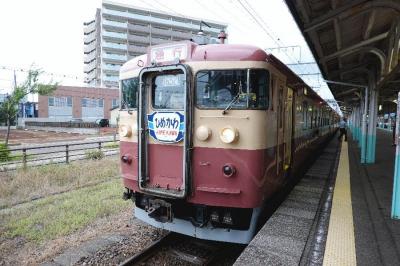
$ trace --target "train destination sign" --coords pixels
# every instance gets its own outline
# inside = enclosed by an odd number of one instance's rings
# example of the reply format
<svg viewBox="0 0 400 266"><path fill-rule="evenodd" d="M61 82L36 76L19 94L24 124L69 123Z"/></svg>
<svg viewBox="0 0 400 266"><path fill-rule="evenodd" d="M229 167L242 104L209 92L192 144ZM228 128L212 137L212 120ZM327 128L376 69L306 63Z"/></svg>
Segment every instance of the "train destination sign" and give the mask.
<svg viewBox="0 0 400 266"><path fill-rule="evenodd" d="M179 112L155 112L147 115L149 132L151 137L160 142L170 143L174 143L179 142L183 139L184 135L184 115Z"/></svg>
<svg viewBox="0 0 400 266"><path fill-rule="evenodd" d="M168 62L172 62L176 60L177 59L181 60L186 59L188 54L187 49L187 45L185 44L180 44L178 45L167 46L161 47L155 47L151 48L151 62L155 61L156 62L161 63Z"/></svg>

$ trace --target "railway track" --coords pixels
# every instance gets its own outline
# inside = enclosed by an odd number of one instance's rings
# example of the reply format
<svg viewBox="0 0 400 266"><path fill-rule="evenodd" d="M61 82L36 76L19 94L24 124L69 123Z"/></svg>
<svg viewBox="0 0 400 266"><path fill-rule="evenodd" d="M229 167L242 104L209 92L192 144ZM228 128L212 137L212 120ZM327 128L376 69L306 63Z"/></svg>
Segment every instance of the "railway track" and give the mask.
<svg viewBox="0 0 400 266"><path fill-rule="evenodd" d="M219 242L202 240L179 234L170 232L162 238L152 243L140 252L122 262L119 266L142 265L157 265L161 263L165 265L219 265L223 264L230 265L234 262L244 248L244 245L231 244ZM230 258L233 262L229 262Z"/></svg>

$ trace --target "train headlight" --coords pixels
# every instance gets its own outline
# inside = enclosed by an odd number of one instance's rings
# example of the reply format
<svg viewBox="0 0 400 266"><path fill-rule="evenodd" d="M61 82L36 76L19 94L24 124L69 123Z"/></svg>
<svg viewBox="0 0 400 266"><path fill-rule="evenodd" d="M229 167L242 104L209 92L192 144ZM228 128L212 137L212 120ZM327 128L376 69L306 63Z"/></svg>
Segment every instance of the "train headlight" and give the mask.
<svg viewBox="0 0 400 266"><path fill-rule="evenodd" d="M130 127L126 125L121 125L119 129L120 135L123 137L130 137L132 133L132 131L131 127Z"/></svg>
<svg viewBox="0 0 400 266"><path fill-rule="evenodd" d="M196 135L197 139L201 140L202 141L206 141L211 135L211 129L206 126L199 126L196 130Z"/></svg>
<svg viewBox="0 0 400 266"><path fill-rule="evenodd" d="M229 126L228 127L224 127L220 132L220 138L222 142L227 143L231 143L237 140L239 136L239 132L234 128Z"/></svg>

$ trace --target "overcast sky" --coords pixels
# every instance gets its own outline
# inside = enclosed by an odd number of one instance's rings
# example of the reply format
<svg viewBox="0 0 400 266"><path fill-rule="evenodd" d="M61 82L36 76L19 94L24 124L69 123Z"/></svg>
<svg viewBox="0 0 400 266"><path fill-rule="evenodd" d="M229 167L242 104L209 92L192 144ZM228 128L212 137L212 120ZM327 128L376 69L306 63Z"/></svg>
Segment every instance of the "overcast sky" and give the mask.
<svg viewBox="0 0 400 266"><path fill-rule="evenodd" d="M49 73L46 78L61 82L65 85L82 85L83 75L83 22L93 20L96 9L101 7L101 0L15 0L0 2L0 32L2 37L0 43L0 93L8 92L12 85L13 72L9 70L2 70L3 67L21 69L26 69L34 64ZM283 0L220 0L118 0L117 3L127 3L133 5L176 14L204 19L211 19L229 24L228 31L228 42L252 44L264 49L277 47L290 46L294 47L270 50L286 63L307 62L314 61L304 41ZM306 75L301 77L318 91L323 98L332 98L330 92L317 76ZM317 67L312 65L304 65L295 69L302 73L314 73L319 71ZM255 22L253 17L248 14L240 3L244 4L248 10L252 9L257 12L251 12L255 18L258 18L259 24ZM17 71L17 81L24 78L24 72Z"/></svg>

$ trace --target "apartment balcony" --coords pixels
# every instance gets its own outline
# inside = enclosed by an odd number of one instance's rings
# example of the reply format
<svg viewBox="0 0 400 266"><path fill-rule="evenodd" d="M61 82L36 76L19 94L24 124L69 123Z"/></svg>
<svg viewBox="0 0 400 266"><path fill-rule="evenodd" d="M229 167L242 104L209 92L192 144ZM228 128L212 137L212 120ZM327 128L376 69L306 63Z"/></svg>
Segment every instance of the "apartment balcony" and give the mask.
<svg viewBox="0 0 400 266"><path fill-rule="evenodd" d="M103 49L109 50L113 50L124 51L124 53L127 49L127 45L125 44L120 44L108 42L103 42L103 46L102 44Z"/></svg>
<svg viewBox="0 0 400 266"><path fill-rule="evenodd" d="M110 70L119 71L122 65L116 65L102 64L102 69L105 70Z"/></svg>
<svg viewBox="0 0 400 266"><path fill-rule="evenodd" d="M96 29L96 22L92 22L94 23L91 23L88 25L84 27L84 33L87 34L91 33L92 32Z"/></svg>
<svg viewBox="0 0 400 266"><path fill-rule="evenodd" d="M128 23L128 29L131 31L143 33L149 33L150 31L150 27L148 26L135 25L131 24Z"/></svg>
<svg viewBox="0 0 400 266"><path fill-rule="evenodd" d="M91 53L84 56L84 63L89 63L93 61L96 57L96 53L94 52Z"/></svg>
<svg viewBox="0 0 400 266"><path fill-rule="evenodd" d="M85 77L85 81L89 82L96 79L97 77L97 71L95 70L89 73L87 73L87 75Z"/></svg>
<svg viewBox="0 0 400 266"><path fill-rule="evenodd" d="M112 21L104 19L103 18L103 22L102 23L104 28L112 28L123 29L127 29L127 23Z"/></svg>
<svg viewBox="0 0 400 266"><path fill-rule="evenodd" d="M106 88L111 88L118 89L119 87L119 82L113 81L103 80L103 86L108 87Z"/></svg>
<svg viewBox="0 0 400 266"><path fill-rule="evenodd" d="M94 32L88 35L84 35L84 43L87 44L93 41L94 39L95 41L96 36L96 32Z"/></svg>
<svg viewBox="0 0 400 266"><path fill-rule="evenodd" d="M108 9L103 7L102 10L103 17L105 15L114 16L120 18L127 18L128 16L128 12L126 11L120 11Z"/></svg>
<svg viewBox="0 0 400 266"><path fill-rule="evenodd" d="M94 42L87 45L84 45L84 52L85 54L89 54L91 52L96 49L96 42Z"/></svg>
<svg viewBox="0 0 400 266"><path fill-rule="evenodd" d="M126 55L112 54L103 53L102 58L103 56L103 60L107 60L111 62L121 63L125 63L127 61L127 57Z"/></svg>
<svg viewBox="0 0 400 266"><path fill-rule="evenodd" d="M165 40L166 39L155 38L151 38L151 45L156 45L160 44L167 43L171 42L171 39Z"/></svg>
<svg viewBox="0 0 400 266"><path fill-rule="evenodd" d="M170 37L172 32L170 29L161 29L152 27L151 29L151 33L153 34L162 35Z"/></svg>
<svg viewBox="0 0 400 266"><path fill-rule="evenodd" d="M98 62L94 61L88 64L85 64L84 69L84 73L88 73L94 69L96 68L96 63Z"/></svg>
<svg viewBox="0 0 400 266"><path fill-rule="evenodd" d="M144 22L149 22L156 23L161 25L177 27L184 29L194 30L198 30L199 28L199 23L201 22L196 23L192 23L177 21L169 19L163 18L159 18L151 16L144 15L132 13L127 11L120 11L103 8L102 10L103 14L105 14L119 18L124 18L124 19L128 18L134 20ZM212 32L218 34L220 30L220 28L216 28L212 28L206 29L207 31ZM223 27L222 25L221 28Z"/></svg>
<svg viewBox="0 0 400 266"><path fill-rule="evenodd" d="M128 51L130 52L143 54L147 53L147 47L133 45L129 45L128 47Z"/></svg>
<svg viewBox="0 0 400 266"><path fill-rule="evenodd" d="M103 31L102 36L108 38L113 39L117 39L126 40L127 38L127 34L125 33L115 32Z"/></svg>
<svg viewBox="0 0 400 266"><path fill-rule="evenodd" d="M192 33L186 32L174 31L173 30L171 35L174 37L175 37L188 40L192 38Z"/></svg>
<svg viewBox="0 0 400 266"><path fill-rule="evenodd" d="M119 75L119 71L121 67L121 65L114 65L104 64L103 63L102 68L103 73L108 74Z"/></svg>
<svg viewBox="0 0 400 266"><path fill-rule="evenodd" d="M129 41L134 42L142 43L147 44L149 43L149 37L147 36L141 36L133 35L129 34L128 39Z"/></svg>

